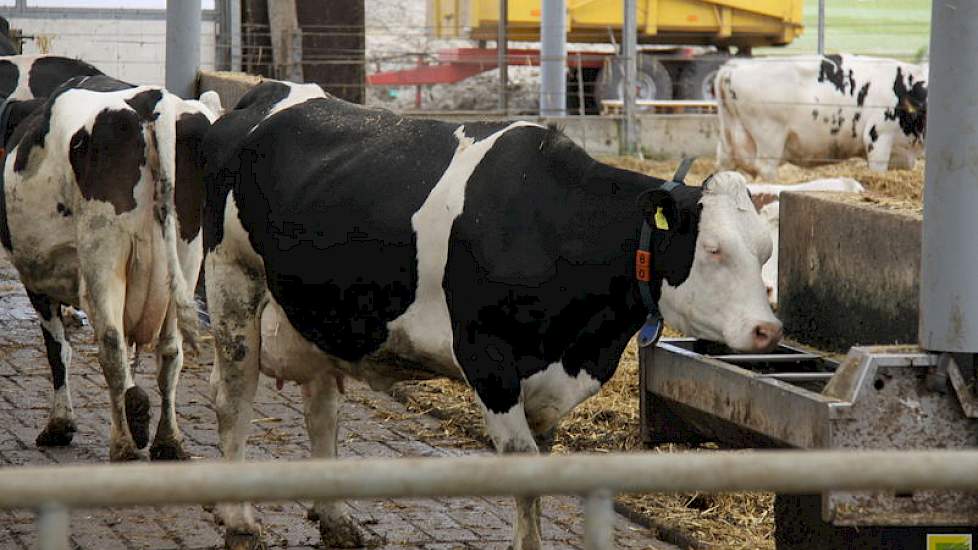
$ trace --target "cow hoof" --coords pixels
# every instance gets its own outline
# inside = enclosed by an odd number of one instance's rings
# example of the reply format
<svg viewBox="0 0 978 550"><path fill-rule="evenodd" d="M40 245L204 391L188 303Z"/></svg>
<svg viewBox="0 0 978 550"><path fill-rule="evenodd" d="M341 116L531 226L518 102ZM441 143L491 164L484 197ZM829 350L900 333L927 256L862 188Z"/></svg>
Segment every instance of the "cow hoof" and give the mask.
<svg viewBox="0 0 978 550"><path fill-rule="evenodd" d="M38 447L57 447L68 446L72 441L77 428L73 420L62 418L55 418L50 420L44 429L37 437L35 442Z"/></svg>
<svg viewBox="0 0 978 550"><path fill-rule="evenodd" d="M138 452L136 448L131 444L127 443L120 445L111 445L109 456L111 462L117 462L138 461L144 458L142 454Z"/></svg>
<svg viewBox="0 0 978 550"><path fill-rule="evenodd" d="M163 441L155 441L150 449L150 459L156 461L182 461L189 460L190 455L183 450L181 442L171 439Z"/></svg>
<svg viewBox="0 0 978 550"><path fill-rule="evenodd" d="M261 536L254 533L246 532L228 532L225 537L225 550L267 550L267 546Z"/></svg>
<svg viewBox="0 0 978 550"><path fill-rule="evenodd" d="M369 533L354 520L348 517L330 519L328 523L320 521L319 526L323 547L330 548L352 548L375 547L383 545L386 541L381 537Z"/></svg>
<svg viewBox="0 0 978 550"><path fill-rule="evenodd" d="M137 449L141 449L145 448L149 440L150 408L150 402L148 394L141 388L137 386L133 386L125 391L125 410L127 423L134 442Z"/></svg>

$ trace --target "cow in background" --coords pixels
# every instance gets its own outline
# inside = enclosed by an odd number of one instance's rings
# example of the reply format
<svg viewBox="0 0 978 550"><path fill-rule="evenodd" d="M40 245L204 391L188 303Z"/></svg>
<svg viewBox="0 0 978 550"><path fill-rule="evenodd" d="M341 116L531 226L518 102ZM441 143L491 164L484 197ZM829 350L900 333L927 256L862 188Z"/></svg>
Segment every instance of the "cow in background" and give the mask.
<svg viewBox="0 0 978 550"><path fill-rule="evenodd" d="M877 171L912 168L918 156L923 152L927 96L926 75L920 66L887 59L848 55L828 55L757 59L737 59L729 61L719 69L716 80L720 134L717 152L718 167L722 169L736 168L767 181L776 181L778 165L789 162L802 167L836 162L854 157L866 158L871 169Z"/></svg>
<svg viewBox="0 0 978 550"><path fill-rule="evenodd" d="M34 110L3 120L10 128L0 185L0 242L13 263L40 318L54 389L50 420L35 442L40 446L69 445L75 432L68 377L71 350L63 325L61 305L83 308L91 317L111 403L110 460L133 460L149 442L149 395L132 381L129 352L155 343L163 410L150 454L155 459L185 458L174 409L176 384L182 364L182 341L195 335L196 313L189 291L196 281L202 256L200 225L203 198L201 142L215 115L201 102L183 100L156 86L135 87L102 75L73 78L58 88Z"/></svg>
<svg viewBox="0 0 978 550"><path fill-rule="evenodd" d="M102 71L82 60L53 55L35 54L31 55L14 55L0 58L0 97L15 100L27 100L37 98L47 98L60 86L73 77L103 75Z"/></svg>

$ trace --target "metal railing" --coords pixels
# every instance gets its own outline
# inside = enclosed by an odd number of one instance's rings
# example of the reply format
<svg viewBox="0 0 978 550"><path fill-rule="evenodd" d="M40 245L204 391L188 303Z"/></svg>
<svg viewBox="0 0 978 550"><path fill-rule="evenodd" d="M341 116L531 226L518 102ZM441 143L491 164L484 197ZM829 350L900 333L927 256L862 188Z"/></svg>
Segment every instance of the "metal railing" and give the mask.
<svg viewBox="0 0 978 550"><path fill-rule="evenodd" d="M212 504L220 502L486 496L580 495L584 497L585 549L594 550L614 548L612 499L617 493L762 491L805 494L836 490L978 490L978 451L778 451L657 453L545 456L499 456L348 460L317 460L253 463L114 464L44 467L0 468L0 509L22 508L35 509L41 550L68 550L70 508L145 505Z"/></svg>

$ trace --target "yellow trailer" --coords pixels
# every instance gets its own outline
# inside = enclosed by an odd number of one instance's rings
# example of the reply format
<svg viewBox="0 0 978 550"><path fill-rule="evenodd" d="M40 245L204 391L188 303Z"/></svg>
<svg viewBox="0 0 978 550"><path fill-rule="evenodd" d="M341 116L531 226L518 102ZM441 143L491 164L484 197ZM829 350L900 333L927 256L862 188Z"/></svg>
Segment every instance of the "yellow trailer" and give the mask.
<svg viewBox="0 0 978 550"><path fill-rule="evenodd" d="M649 44L734 46L739 47L787 45L803 32L802 16L803 0L637 0L638 43ZM476 40L496 40L499 16L499 0L428 0L427 11L429 29L437 38L466 38ZM609 41L609 31L619 37L623 18L623 2L619 0L567 0L567 42L590 43L604 43ZM541 0L508 0L508 34L511 41L538 41L541 12Z"/></svg>
<svg viewBox="0 0 978 550"><path fill-rule="evenodd" d="M752 47L787 45L803 33L803 0L637 0L638 44L674 46L669 49L654 47L642 52L638 64L638 99L712 99L712 80L717 68L736 50L736 55L749 55ZM495 41L498 33L500 0L427 0L428 31L436 38ZM567 39L569 43L620 44L623 9L623 0L566 0L567 18ZM602 69L571 71L568 85L585 87L589 96L588 109L593 111L601 101L621 98L620 71L615 58L609 57ZM509 41L540 41L541 0L507 0ZM709 51L695 50L690 46L714 46ZM576 82L578 74L583 73L583 82Z"/></svg>

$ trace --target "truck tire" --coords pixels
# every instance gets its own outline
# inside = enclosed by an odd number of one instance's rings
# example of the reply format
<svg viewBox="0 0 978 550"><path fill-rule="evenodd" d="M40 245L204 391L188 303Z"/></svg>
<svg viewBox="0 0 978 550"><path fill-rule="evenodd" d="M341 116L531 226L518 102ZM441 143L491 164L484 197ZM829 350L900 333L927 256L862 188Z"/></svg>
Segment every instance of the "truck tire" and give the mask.
<svg viewBox="0 0 978 550"><path fill-rule="evenodd" d="M657 60L650 56L639 54L637 70L637 82L638 88L636 98L649 100L654 99L667 100L673 97L673 82L666 68ZM620 60L616 58L608 61L600 71L595 86L595 94L598 105L604 100L619 100L623 98L622 79L623 73Z"/></svg>
<svg viewBox="0 0 978 550"><path fill-rule="evenodd" d="M679 79L679 95L680 99L713 100L717 99L712 86L719 68L727 59L702 59L690 61L682 70Z"/></svg>

